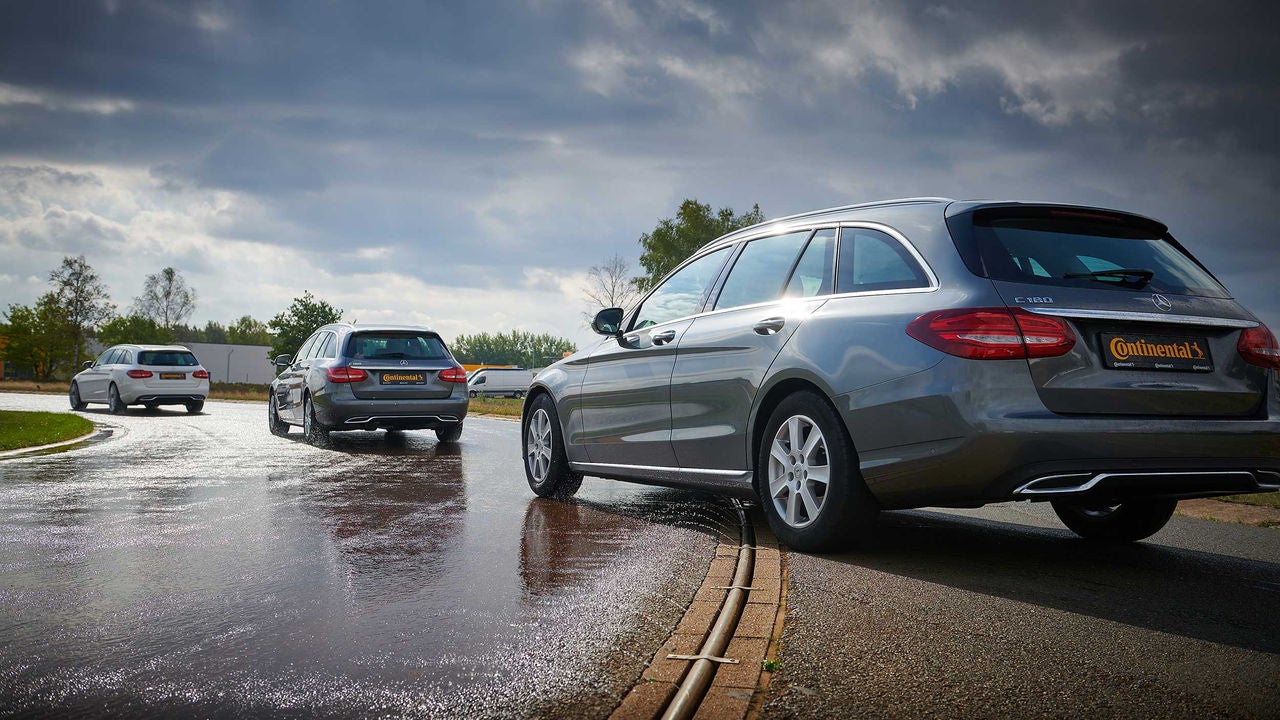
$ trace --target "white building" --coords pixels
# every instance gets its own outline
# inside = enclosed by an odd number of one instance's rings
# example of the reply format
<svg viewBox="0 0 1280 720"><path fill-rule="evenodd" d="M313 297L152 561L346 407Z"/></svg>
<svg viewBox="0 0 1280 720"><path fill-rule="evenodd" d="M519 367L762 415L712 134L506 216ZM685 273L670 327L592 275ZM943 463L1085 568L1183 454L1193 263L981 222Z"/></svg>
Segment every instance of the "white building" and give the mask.
<svg viewBox="0 0 1280 720"><path fill-rule="evenodd" d="M208 372L212 382L233 382L238 383L269 384L276 376L275 367L269 355L271 347L263 345L246 345L185 342L179 344L189 348Z"/></svg>

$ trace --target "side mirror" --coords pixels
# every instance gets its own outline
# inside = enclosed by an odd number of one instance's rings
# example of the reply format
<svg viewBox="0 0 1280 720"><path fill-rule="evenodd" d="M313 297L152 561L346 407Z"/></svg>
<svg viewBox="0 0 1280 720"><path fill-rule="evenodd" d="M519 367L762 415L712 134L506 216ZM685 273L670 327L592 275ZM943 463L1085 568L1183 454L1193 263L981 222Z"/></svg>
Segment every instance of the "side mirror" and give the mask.
<svg viewBox="0 0 1280 720"><path fill-rule="evenodd" d="M82 369L89 369L93 367L94 361L91 360L82 362Z"/></svg>
<svg viewBox="0 0 1280 720"><path fill-rule="evenodd" d="M274 361L275 366L281 368L289 366L292 361L292 356L288 354L277 355Z"/></svg>
<svg viewBox="0 0 1280 720"><path fill-rule="evenodd" d="M612 336L618 334L623 320L624 312L623 308L606 308L601 310L597 313L592 321L591 326L594 332L601 335Z"/></svg>

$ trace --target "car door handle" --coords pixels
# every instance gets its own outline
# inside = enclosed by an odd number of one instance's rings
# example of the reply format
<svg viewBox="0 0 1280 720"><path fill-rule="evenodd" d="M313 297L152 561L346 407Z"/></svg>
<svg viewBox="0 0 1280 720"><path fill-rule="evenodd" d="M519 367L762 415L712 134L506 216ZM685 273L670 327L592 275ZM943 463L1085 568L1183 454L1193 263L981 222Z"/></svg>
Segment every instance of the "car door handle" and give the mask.
<svg viewBox="0 0 1280 720"><path fill-rule="evenodd" d="M656 346L665 344L674 340L676 334L676 330L668 330L652 335L652 344Z"/></svg>
<svg viewBox="0 0 1280 720"><path fill-rule="evenodd" d="M640 340L639 334L630 334L623 338L627 345L634 347L639 344Z"/></svg>
<svg viewBox="0 0 1280 720"><path fill-rule="evenodd" d="M785 318L781 317L772 317L759 321L753 328L755 333L762 335L773 335L780 331L785 325Z"/></svg>

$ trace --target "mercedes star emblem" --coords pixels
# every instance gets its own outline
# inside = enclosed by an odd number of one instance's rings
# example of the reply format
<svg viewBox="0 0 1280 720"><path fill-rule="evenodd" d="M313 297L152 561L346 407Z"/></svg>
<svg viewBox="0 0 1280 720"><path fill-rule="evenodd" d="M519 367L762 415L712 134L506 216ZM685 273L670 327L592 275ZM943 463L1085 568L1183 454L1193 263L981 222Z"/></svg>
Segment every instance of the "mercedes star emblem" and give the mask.
<svg viewBox="0 0 1280 720"><path fill-rule="evenodd" d="M1153 294L1152 299L1155 306L1162 311L1167 312L1172 309L1172 304L1166 297L1160 294Z"/></svg>
<svg viewBox="0 0 1280 720"><path fill-rule="evenodd" d="M401 366L407 366L408 364L407 360L401 360L400 363ZM1168 302L1164 301L1167 306ZM1157 301L1157 305L1159 305L1159 301ZM1161 301L1164 298L1160 298Z"/></svg>

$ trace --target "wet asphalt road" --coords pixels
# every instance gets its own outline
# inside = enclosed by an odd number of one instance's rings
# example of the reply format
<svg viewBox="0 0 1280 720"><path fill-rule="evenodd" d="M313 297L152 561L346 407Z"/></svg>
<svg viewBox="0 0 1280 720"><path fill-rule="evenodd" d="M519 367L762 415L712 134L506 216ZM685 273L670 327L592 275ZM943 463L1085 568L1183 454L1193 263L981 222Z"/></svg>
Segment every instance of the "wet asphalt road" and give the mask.
<svg viewBox="0 0 1280 720"><path fill-rule="evenodd" d="M722 502L681 492L587 479L575 504L538 500L528 491L519 462L518 423L472 417L457 446L437 445L433 433L340 433L326 450L267 433L264 404L210 402L198 417L174 409L112 416L94 406L84 415L113 427L114 437L70 452L0 461L0 714L118 716L244 716L601 717L615 706L676 623L704 577L720 532L736 533L736 518ZM62 397L2 394L1 408L64 410Z"/></svg>

